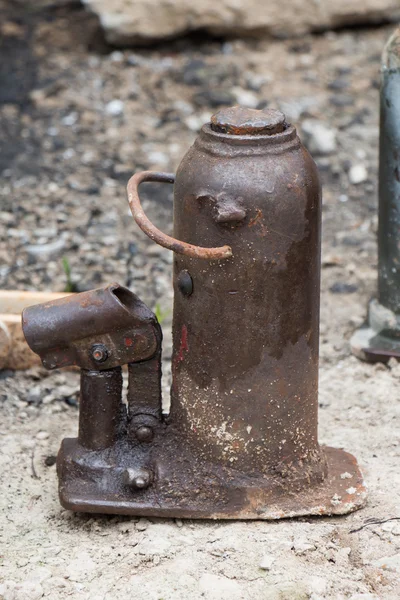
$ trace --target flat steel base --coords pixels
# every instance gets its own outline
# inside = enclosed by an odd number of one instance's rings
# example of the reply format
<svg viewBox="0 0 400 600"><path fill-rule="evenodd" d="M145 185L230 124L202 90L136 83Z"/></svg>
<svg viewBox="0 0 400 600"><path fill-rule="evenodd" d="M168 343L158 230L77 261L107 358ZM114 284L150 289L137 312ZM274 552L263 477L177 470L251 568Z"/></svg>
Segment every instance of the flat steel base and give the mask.
<svg viewBox="0 0 400 600"><path fill-rule="evenodd" d="M189 461L179 460L179 455L175 455L176 462L157 460L157 470L153 484L145 490L134 490L123 484L123 471L126 465L117 466L114 459L122 453L114 451L91 452L82 448L75 439L65 439L58 456L59 490L61 504L67 509L82 512L199 519L258 519L271 520L311 515L325 516L347 514L360 508L366 503L366 489L356 459L350 454L340 449L322 447L327 459L328 475L322 483L288 482L281 478L261 477L250 477L234 471L219 472L219 476L212 472L213 467L205 468Z"/></svg>
<svg viewBox="0 0 400 600"><path fill-rule="evenodd" d="M400 342L386 337L376 333L370 326L366 324L356 331L350 340L351 352L360 359L369 362L386 362L393 357L400 360Z"/></svg>

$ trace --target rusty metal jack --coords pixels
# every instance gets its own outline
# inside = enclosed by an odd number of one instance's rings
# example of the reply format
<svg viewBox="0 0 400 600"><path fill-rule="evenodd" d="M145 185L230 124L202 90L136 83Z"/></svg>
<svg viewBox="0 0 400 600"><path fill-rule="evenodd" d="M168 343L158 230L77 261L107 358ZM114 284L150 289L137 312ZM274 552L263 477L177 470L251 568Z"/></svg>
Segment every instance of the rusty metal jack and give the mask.
<svg viewBox="0 0 400 600"><path fill-rule="evenodd" d="M256 111L236 107L219 112L207 123L181 163L176 175L147 172L134 175L127 186L130 206L137 224L156 242L174 251L173 377L170 414L161 414L161 329L154 315L133 293L117 284L24 310L23 325L27 341L49 369L74 364L82 368L79 438L64 440L57 461L62 506L77 511L170 517L237 519L274 519L304 515L338 515L353 511L364 505L366 493L356 459L343 450L319 446L317 435L320 247L320 186L316 166L282 113L274 110ZM136 188L145 181L174 183L174 238L161 233L144 215ZM130 373L126 404L122 398L121 366L127 364Z"/></svg>
<svg viewBox="0 0 400 600"><path fill-rule="evenodd" d="M390 38L383 52L381 71L382 75L380 103L380 148L379 181L379 220L378 243L378 297L370 300L367 323L355 332L350 341L352 351L357 357L370 362L387 362L392 356L400 360L400 28L398 28Z"/></svg>

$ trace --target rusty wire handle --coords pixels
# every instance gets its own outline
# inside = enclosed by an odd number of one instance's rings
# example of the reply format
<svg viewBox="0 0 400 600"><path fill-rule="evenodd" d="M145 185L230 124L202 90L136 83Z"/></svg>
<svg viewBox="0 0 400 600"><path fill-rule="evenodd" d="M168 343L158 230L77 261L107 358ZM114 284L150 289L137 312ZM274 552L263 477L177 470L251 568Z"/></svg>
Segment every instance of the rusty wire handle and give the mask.
<svg viewBox="0 0 400 600"><path fill-rule="evenodd" d="M155 227L152 223L146 216L142 208L138 192L138 188L141 183L148 182L175 183L175 174L147 171L143 171L132 176L129 181L127 187L129 205L133 216L137 224L144 233L158 244L177 253L194 258L200 258L210 260L216 260L232 257L232 251L230 247L226 245L218 248L205 248L183 242L165 234Z"/></svg>

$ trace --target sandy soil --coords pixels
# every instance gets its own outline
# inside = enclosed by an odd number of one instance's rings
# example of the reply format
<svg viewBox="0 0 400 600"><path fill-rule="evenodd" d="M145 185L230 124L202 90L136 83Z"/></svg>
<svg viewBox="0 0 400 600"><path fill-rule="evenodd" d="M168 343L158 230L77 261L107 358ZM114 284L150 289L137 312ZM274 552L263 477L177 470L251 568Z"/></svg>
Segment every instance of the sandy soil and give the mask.
<svg viewBox="0 0 400 600"><path fill-rule="evenodd" d="M2 153L0 271L1 287L62 291L66 284L61 257L68 257L75 289L83 290L116 280L138 292L149 305L171 309L170 255L144 238L131 221L123 189L130 173L143 168L174 170L202 123L218 105L235 103L282 108L301 131L304 120L312 117L337 133L336 150L325 156L315 152L324 186L320 401L320 441L354 452L362 466L369 491L368 506L348 517L264 522L205 522L75 515L60 508L54 461L62 437L77 435L78 375L70 372L47 373L39 367L23 373L0 372L1 581L0 598L7 600L66 599L99 600L124 599L289 600L394 600L400 597L400 508L399 365L394 361L387 366L362 364L350 354L348 338L363 320L367 301L374 292L376 276L376 190L377 168L379 55L391 29L345 31L294 41L183 40L153 49L101 53L94 22L77 8L53 8L18 19L5 9L1 25L4 63L1 69L6 82L1 91ZM171 198L156 186L149 191L145 205L153 219L168 232L171 221ZM165 394L168 387L168 361L170 357L170 313L165 319ZM361 183L354 183L354 166L364 169Z"/></svg>

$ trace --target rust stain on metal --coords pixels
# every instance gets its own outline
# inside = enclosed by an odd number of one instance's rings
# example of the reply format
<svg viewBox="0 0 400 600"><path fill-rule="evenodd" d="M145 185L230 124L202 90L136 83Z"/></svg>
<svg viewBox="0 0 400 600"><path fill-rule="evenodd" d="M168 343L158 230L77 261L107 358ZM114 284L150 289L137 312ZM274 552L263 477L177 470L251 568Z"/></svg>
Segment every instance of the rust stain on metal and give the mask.
<svg viewBox="0 0 400 600"><path fill-rule="evenodd" d="M136 222L143 232L158 244L175 252L181 254L194 258L199 258L207 260L218 260L228 258L232 255L232 250L228 245L217 248L206 248L180 241L165 234L156 228L146 216L143 211L140 201L137 187L144 182L156 182L173 183L175 178L173 174L158 173L147 171L135 175L129 180L127 188L128 192L128 199L132 214Z"/></svg>
<svg viewBox="0 0 400 600"><path fill-rule="evenodd" d="M181 340L178 353L176 357L176 363L182 362L184 359L184 351L188 352L189 351L188 342L188 333L186 325L183 325L182 328L181 336Z"/></svg>
<svg viewBox="0 0 400 600"><path fill-rule="evenodd" d="M170 517L225 519L275 519L294 516L344 514L360 508L365 502L365 488L355 458L341 450L319 446L317 430L320 250L320 186L316 166L295 132L279 111L256 111L237 107L219 112L204 128L178 167L177 175L144 172L134 175L128 185L129 202L136 222L154 241L174 251L173 372L170 415L161 415L161 330L154 315L136 296L118 284L42 308L34 306L23 314L27 340L49 368L72 363L82 367L81 406L78 439L64 439L58 458L59 491L63 507L78 511ZM166 236L150 223L142 211L136 188L142 181L174 182L174 237ZM121 368L128 363L129 378L127 408L123 401Z"/></svg>
<svg viewBox="0 0 400 600"><path fill-rule="evenodd" d="M284 114L274 109L264 109L263 111L235 106L230 108L224 108L211 117L211 127L214 132L240 136L248 136L275 135L283 132L287 126Z"/></svg>

